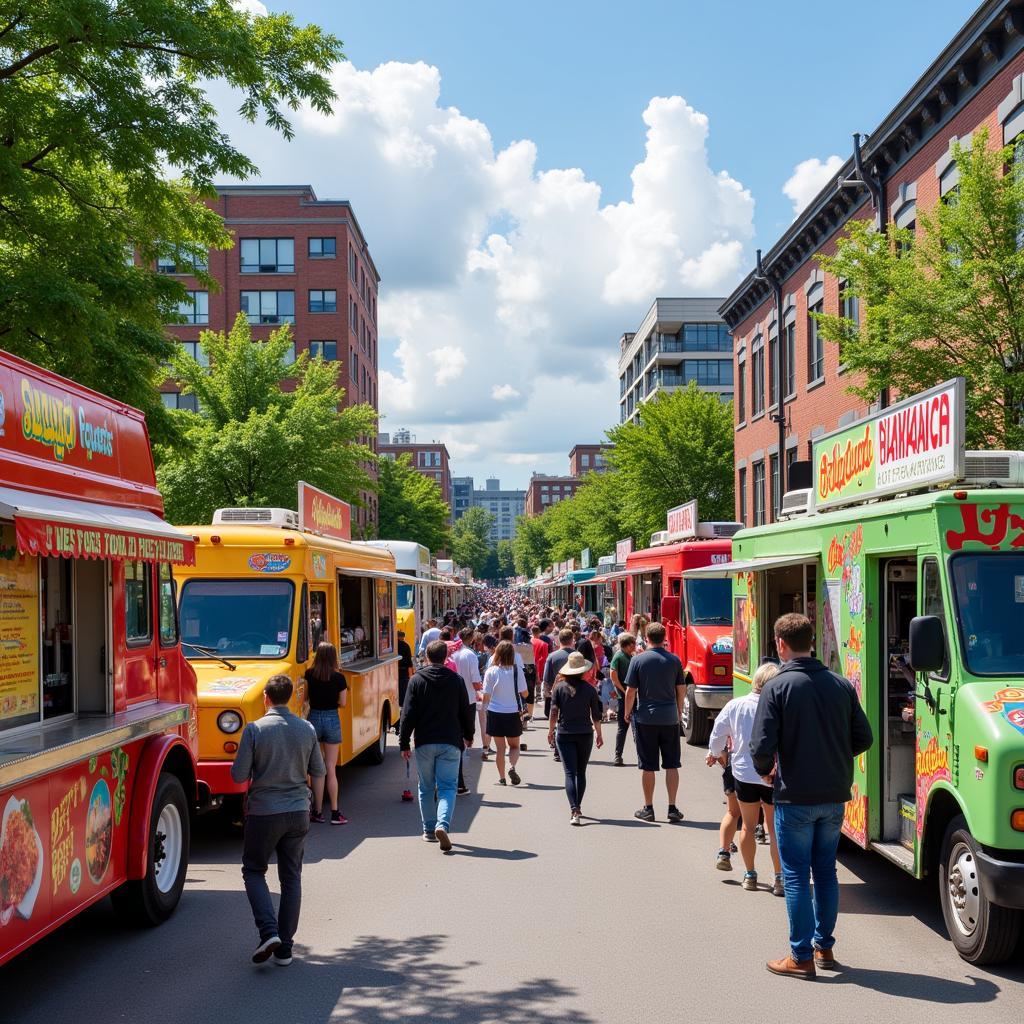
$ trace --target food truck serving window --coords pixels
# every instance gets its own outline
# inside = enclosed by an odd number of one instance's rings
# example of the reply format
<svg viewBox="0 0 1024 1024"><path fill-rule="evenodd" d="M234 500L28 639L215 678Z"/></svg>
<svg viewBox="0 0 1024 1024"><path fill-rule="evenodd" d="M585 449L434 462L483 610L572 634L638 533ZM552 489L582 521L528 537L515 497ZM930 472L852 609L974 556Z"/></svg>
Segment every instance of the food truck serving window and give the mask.
<svg viewBox="0 0 1024 1024"><path fill-rule="evenodd" d="M1017 554L986 554L982 555L956 555L951 561L951 571L961 645L968 670L975 675L1024 675L1024 630L1020 627L1024 618L1024 556Z"/></svg>
<svg viewBox="0 0 1024 1024"><path fill-rule="evenodd" d="M290 580L210 580L192 579L183 585L179 616L182 638L187 658L196 659L220 656L252 658L280 658L290 649L293 614L294 586Z"/></svg>

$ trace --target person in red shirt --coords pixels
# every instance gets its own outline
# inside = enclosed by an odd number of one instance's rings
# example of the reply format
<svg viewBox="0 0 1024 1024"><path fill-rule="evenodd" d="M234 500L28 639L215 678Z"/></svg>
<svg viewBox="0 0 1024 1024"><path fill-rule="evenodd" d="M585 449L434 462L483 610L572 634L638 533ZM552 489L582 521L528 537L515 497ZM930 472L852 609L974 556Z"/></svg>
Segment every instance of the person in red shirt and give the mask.
<svg viewBox="0 0 1024 1024"><path fill-rule="evenodd" d="M536 624L531 627L531 641L534 653L534 657L536 669L536 677L539 683L543 680L543 676L545 664L550 651L547 641L542 637L540 626Z"/></svg>

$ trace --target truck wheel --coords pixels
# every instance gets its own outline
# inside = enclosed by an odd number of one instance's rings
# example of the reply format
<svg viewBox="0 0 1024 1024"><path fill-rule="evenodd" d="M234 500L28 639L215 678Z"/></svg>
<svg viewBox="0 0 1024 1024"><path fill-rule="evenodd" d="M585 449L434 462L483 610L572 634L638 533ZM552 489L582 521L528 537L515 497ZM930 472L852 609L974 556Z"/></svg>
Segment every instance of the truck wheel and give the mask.
<svg viewBox="0 0 1024 1024"><path fill-rule="evenodd" d="M693 684L688 687L687 695L684 702L681 725L683 734L688 745L694 746L706 744L710 734L710 717L706 711L698 707L695 702Z"/></svg>
<svg viewBox="0 0 1024 1024"><path fill-rule="evenodd" d="M1021 915L1019 911L992 904L986 898L982 889L976 861L977 845L969 831L965 818L960 814L950 822L944 837L938 870L939 892L945 923L951 939L960 956L968 962L979 965L1005 962L1013 953L1020 933Z"/></svg>
<svg viewBox="0 0 1024 1024"><path fill-rule="evenodd" d="M172 774L164 772L159 776L150 815L146 876L142 879L128 881L111 894L117 913L138 924L152 926L160 924L174 912L184 887L188 863L190 836L190 821L187 802L180 780Z"/></svg>
<svg viewBox="0 0 1024 1024"><path fill-rule="evenodd" d="M389 705L385 704L382 714L379 735L376 742L363 752L362 759L364 764L375 766L382 764L385 758L388 734L390 730L390 710Z"/></svg>

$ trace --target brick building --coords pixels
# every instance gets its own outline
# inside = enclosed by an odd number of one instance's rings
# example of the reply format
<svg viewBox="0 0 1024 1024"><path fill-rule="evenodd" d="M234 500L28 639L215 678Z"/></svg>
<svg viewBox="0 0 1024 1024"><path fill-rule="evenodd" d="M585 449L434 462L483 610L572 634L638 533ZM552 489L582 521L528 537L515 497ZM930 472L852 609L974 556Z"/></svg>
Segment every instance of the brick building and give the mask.
<svg viewBox="0 0 1024 1024"><path fill-rule="evenodd" d="M286 323L292 326L295 354L308 351L336 364L338 384L345 389L345 404L367 403L378 409L377 297L380 278L361 229L348 200L318 200L311 186L239 185L217 187L217 198L208 204L222 216L236 243L232 249L211 251L208 270L220 287L211 294L190 272L195 268L161 260L158 271L181 276L191 296L179 309L188 322L167 328L195 356L202 358L197 344L201 330L227 331L241 310L247 313L255 340L265 340L272 330ZM372 534L377 520L377 500L374 494L362 495L366 507L353 509L353 527ZM174 381L167 381L161 388L164 403L171 408L194 408L194 396L180 396ZM372 448L375 438L366 439Z"/></svg>
<svg viewBox="0 0 1024 1024"><path fill-rule="evenodd" d="M448 450L443 442L436 441L420 443L408 430L402 429L391 435L384 433L378 434L378 450L384 457L395 459L402 455L408 455L413 468L423 475L435 481L440 488L442 496L449 506L449 524L452 520L451 514L452 498L452 479L450 471Z"/></svg>
<svg viewBox="0 0 1024 1024"><path fill-rule="evenodd" d="M818 339L810 312L821 311L861 319L857 301L842 294L841 283L821 273L814 254L832 252L847 223L856 218L874 219L875 224L914 228L918 209L926 210L957 186L957 170L952 158L952 143L968 144L972 133L986 126L993 148L1024 137L1024 3L1003 1L984 3L860 148L860 172L852 154L838 174L802 212L762 259L763 277L753 270L719 309L735 338L735 443L737 519L753 526L774 519L791 462L808 459L813 438L851 423L892 400L885 392L870 406L846 393L850 383L835 348ZM779 389L785 426L780 462ZM779 313L782 321L782 364L785 381L780 381Z"/></svg>
<svg viewBox="0 0 1024 1024"><path fill-rule="evenodd" d="M569 453L569 472L572 477L581 478L590 472L605 472L610 468L605 456L613 448L611 444L603 443L599 444L576 444Z"/></svg>
<svg viewBox="0 0 1024 1024"><path fill-rule="evenodd" d="M526 491L525 516L532 518L541 514L550 506L564 499L573 497L580 483L576 476L552 476L533 473Z"/></svg>

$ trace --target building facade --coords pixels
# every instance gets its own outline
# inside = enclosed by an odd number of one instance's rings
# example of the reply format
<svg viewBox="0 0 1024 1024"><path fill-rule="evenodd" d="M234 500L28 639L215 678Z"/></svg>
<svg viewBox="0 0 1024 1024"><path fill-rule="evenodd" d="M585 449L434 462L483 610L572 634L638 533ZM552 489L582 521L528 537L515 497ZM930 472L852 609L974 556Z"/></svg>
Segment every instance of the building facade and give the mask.
<svg viewBox="0 0 1024 1024"><path fill-rule="evenodd" d="M365 238L348 200L318 200L311 186L239 185L217 187L216 198L207 203L220 214L235 243L231 249L210 251L207 270L219 287L212 292L193 275L196 268L170 259L159 261L158 272L180 277L189 295L178 309L186 323L169 325L168 330L193 356L203 359L198 343L202 330L228 331L241 311L247 314L254 340L262 341L283 324L291 325L295 355L306 351L336 365L338 385L345 390L344 404L366 403L378 409L377 299L380 279ZM353 509L353 524L358 531L372 534L377 520L376 494L361 495L365 507ZM160 389L165 406L196 409L194 396L181 396L175 382L168 380ZM366 467L375 477L375 466Z"/></svg>
<svg viewBox="0 0 1024 1024"><path fill-rule="evenodd" d="M525 508L525 515L532 518L543 513L549 507L564 499L573 497L580 483L576 476L553 476L533 473L526 491Z"/></svg>
<svg viewBox="0 0 1024 1024"><path fill-rule="evenodd" d="M472 506L474 482L472 477L452 477L452 499L451 503L452 521L456 521Z"/></svg>
<svg viewBox="0 0 1024 1024"><path fill-rule="evenodd" d="M449 454L445 444L438 441L420 443L408 430L402 429L391 435L384 433L378 434L378 449L381 455L387 458L396 459L402 455L408 455L413 469L437 483L441 491L442 496L449 506L449 524L452 520L451 510L452 500L452 482L449 463Z"/></svg>
<svg viewBox="0 0 1024 1024"><path fill-rule="evenodd" d="M502 490L498 479L490 478L485 481L485 489L472 491L472 506L483 508L495 517L488 537L493 545L503 540L511 540L515 537L517 517L523 514L525 509L526 495L525 490Z"/></svg>
<svg viewBox="0 0 1024 1024"><path fill-rule="evenodd" d="M774 520L794 462L809 459L813 439L861 418L897 397L882 392L874 403L866 403L848 393L851 381L834 346L824 344L816 333L813 312L839 314L860 322L863 313L856 299L843 294L842 283L823 274L814 258L818 252L831 253L852 219L870 219L879 227L915 228L918 209L926 211L958 186L952 144L968 145L972 134L984 128L994 149L1024 139L1024 2L984 2L963 28L861 146L859 155L863 176L853 156L762 258L763 277L752 270L719 310L734 335L736 501L737 519L752 526Z"/></svg>
<svg viewBox="0 0 1024 1024"><path fill-rule="evenodd" d="M600 444L576 444L569 453L569 472L571 476L580 479L590 472L606 472L610 467L607 461L607 454L614 446L610 444L602 443Z"/></svg>
<svg viewBox="0 0 1024 1024"><path fill-rule="evenodd" d="M722 298L657 298L636 331L623 334L620 340L619 370L620 388L620 423L638 420L640 404L662 391L670 391L687 386L692 379L704 390L718 394L724 402L733 398L733 352L732 337L718 310L722 303Z"/></svg>

